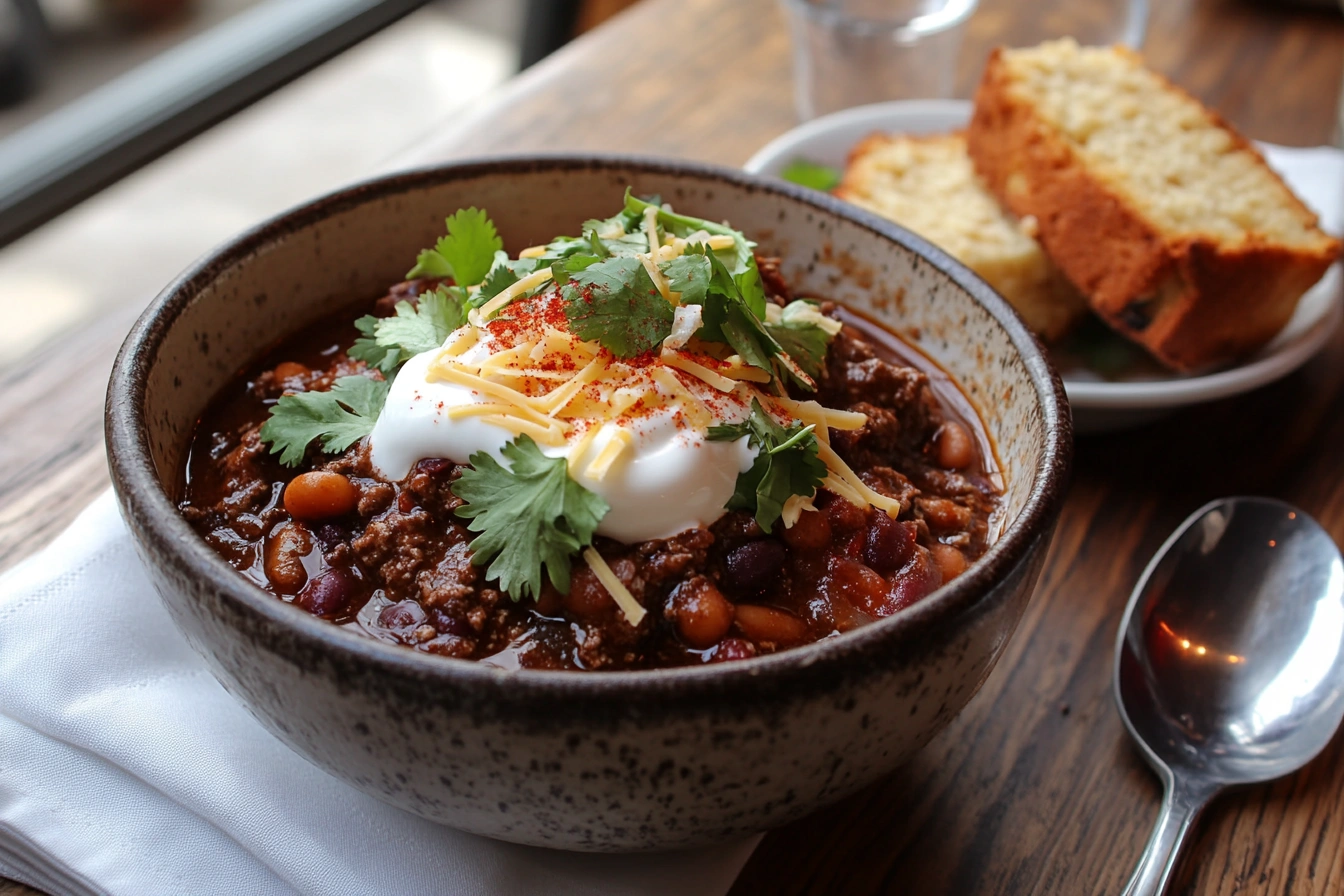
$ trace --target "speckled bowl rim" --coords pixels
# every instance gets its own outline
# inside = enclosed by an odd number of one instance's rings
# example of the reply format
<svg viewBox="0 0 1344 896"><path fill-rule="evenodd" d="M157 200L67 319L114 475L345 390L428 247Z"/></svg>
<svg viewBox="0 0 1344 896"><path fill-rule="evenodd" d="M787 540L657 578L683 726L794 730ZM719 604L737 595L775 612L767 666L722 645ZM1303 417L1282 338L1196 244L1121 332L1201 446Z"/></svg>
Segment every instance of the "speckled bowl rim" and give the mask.
<svg viewBox="0 0 1344 896"><path fill-rule="evenodd" d="M758 689L773 679L800 680L826 669L839 672L952 622L971 610L1022 562L1036 540L1052 531L1067 486L1072 456L1071 418L1063 385L1037 341L1009 304L969 269L911 231L822 193L730 168L703 163L633 155L556 153L491 156L408 170L366 180L295 207L248 230L200 258L159 294L133 326L115 361L107 393L105 429L111 474L122 506L146 553L216 587L222 598L272 624L287 629L309 649L332 652L404 676L488 691L512 701L536 702L563 696L582 696L604 702L661 695L685 697ZM150 363L176 318L217 275L278 238L373 199L480 176L519 173L630 169L657 175L683 176L777 196L793 204L851 222L915 253L969 294L996 319L1023 360L1035 389L1044 428L1044 449L1034 472L1036 479L1024 507L986 553L968 571L915 606L845 634L773 654L732 663L630 671L507 670L473 661L424 654L337 626L277 599L240 575L190 527L160 483L152 458L144 406Z"/></svg>

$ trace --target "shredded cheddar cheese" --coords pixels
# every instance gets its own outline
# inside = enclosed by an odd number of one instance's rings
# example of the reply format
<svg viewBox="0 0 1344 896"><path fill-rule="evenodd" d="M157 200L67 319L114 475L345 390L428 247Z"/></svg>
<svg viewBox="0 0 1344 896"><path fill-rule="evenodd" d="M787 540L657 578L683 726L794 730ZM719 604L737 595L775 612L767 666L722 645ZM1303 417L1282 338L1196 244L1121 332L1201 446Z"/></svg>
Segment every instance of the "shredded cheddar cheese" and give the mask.
<svg viewBox="0 0 1344 896"><path fill-rule="evenodd" d="M583 550L582 555L588 565L615 601L632 627L639 625L647 614L645 608L638 603L628 589L619 579L598 552L593 547L588 547Z"/></svg>

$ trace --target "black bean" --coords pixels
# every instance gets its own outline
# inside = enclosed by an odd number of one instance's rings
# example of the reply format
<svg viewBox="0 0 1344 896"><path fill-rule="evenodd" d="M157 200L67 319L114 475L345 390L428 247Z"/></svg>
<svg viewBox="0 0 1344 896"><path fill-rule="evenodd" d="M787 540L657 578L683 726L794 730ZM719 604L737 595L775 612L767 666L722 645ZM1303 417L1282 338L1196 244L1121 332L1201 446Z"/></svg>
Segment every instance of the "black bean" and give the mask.
<svg viewBox="0 0 1344 896"><path fill-rule="evenodd" d="M316 535L324 550L329 551L339 544L349 540L350 534L345 527L335 523L322 523L315 528Z"/></svg>
<svg viewBox="0 0 1344 896"><path fill-rule="evenodd" d="M773 581L786 560L786 550L780 543L772 539L764 539L745 544L731 551L725 558L725 569L727 581L732 590L741 593L754 593L763 589Z"/></svg>

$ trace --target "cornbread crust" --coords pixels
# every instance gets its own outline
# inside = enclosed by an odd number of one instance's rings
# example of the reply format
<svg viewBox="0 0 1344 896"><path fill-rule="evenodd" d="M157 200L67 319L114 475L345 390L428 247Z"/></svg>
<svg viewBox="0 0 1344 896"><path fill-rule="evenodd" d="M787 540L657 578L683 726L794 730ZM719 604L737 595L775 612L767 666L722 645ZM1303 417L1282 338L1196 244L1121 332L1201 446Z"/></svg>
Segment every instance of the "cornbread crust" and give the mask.
<svg viewBox="0 0 1344 896"><path fill-rule="evenodd" d="M1030 222L1020 222L1006 211L978 178L967 155L965 134L959 132L919 136L871 134L853 147L835 195L910 228L967 265L1011 303L1031 329L1047 340L1060 339L1087 311L1087 302L1050 260L1031 234Z"/></svg>
<svg viewBox="0 0 1344 896"><path fill-rule="evenodd" d="M1004 50L992 52L976 95L973 117L967 133L968 149L976 169L999 199L1017 215L1037 218L1039 239L1049 256L1084 293L1095 312L1172 368L1189 370L1234 360L1264 345L1287 323L1302 293L1318 280L1340 253L1341 244L1316 228L1316 217L1275 175L1255 148L1217 116L1166 80L1152 75L1161 88L1197 107L1209 127L1222 129L1232 142L1231 151L1247 154L1266 175L1260 186L1314 234L1297 245L1248 228L1237 241L1216 233L1166 228L1144 209L1144 198L1135 197L1123 171L1106 171L1090 163L1084 148L1043 115L1035 98L1018 84ZM1122 48L1109 50L1131 66L1142 66L1138 56Z"/></svg>

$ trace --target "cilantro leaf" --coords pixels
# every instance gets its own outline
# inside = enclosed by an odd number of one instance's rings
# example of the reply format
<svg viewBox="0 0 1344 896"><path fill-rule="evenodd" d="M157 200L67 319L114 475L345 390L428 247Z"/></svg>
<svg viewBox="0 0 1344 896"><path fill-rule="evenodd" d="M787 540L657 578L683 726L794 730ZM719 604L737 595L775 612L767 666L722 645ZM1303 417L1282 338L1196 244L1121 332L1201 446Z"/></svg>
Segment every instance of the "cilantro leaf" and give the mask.
<svg viewBox="0 0 1344 896"><path fill-rule="evenodd" d="M451 278L453 274L451 266L445 257L440 254L436 249L425 249L418 254L416 265L406 274L406 279L427 278Z"/></svg>
<svg viewBox="0 0 1344 896"><path fill-rule="evenodd" d="M403 300L397 303L394 317L382 318L366 315L354 323L363 336L357 338L347 354L378 369L390 378L403 363L416 354L439 347L451 333L466 322L467 297L465 291L458 287L441 286L432 292L420 294L417 306Z"/></svg>
<svg viewBox="0 0 1344 896"><path fill-rule="evenodd" d="M394 317L384 318L377 327L375 339L383 347L399 347L405 359L440 346L448 336L466 321L463 304L453 299L445 288L441 287L433 293L422 295L416 307L405 301L396 303Z"/></svg>
<svg viewBox="0 0 1344 896"><path fill-rule="evenodd" d="M635 197L627 186L625 197L625 211L642 219L645 208L653 207L658 208L657 217L664 230L684 239L697 231L704 231L712 235L725 235L733 237L734 245L732 255L734 262L731 273L735 275L745 270L749 263L754 263L753 250L756 244L748 240L742 232L720 223L664 210L656 197L646 200Z"/></svg>
<svg viewBox="0 0 1344 896"><path fill-rule="evenodd" d="M773 372L770 359L780 350L778 346L765 330L763 324L741 302L728 302L724 308L724 318L720 326L727 341L744 362L757 368Z"/></svg>
<svg viewBox="0 0 1344 896"><path fill-rule="evenodd" d="M789 163L779 175L783 180L824 192L834 189L841 182L841 172L834 168L802 158L796 158Z"/></svg>
<svg viewBox="0 0 1344 896"><path fill-rule="evenodd" d="M734 441L746 436L750 445L760 450L750 470L738 476L734 493L727 505L728 509L752 511L758 524L768 533L781 515L785 502L793 495L812 496L829 471L818 456L818 443L811 426L780 427L763 409L758 399L753 399L750 416L742 423L712 426L708 431L708 439L715 441Z"/></svg>
<svg viewBox="0 0 1344 896"><path fill-rule="evenodd" d="M378 324L383 320L373 315L365 315L355 321L355 326L362 335L356 339L346 354L353 359L365 361L369 366L380 370L389 377L402 362L401 353L397 348L378 345L375 336Z"/></svg>
<svg viewBox="0 0 1344 896"><path fill-rule="evenodd" d="M673 291L679 293L683 304L703 304L710 285L712 270L709 260L703 253L699 254L689 252L660 265L660 269L668 279L669 288Z"/></svg>
<svg viewBox="0 0 1344 896"><path fill-rule="evenodd" d="M473 208L461 209L446 219L447 235L439 239L434 249L421 251L417 259L417 264L407 275L407 280L419 277L452 277L456 284L463 287L480 283L493 267L496 252L502 250L503 244L492 221L484 211Z"/></svg>
<svg viewBox="0 0 1344 896"><path fill-rule="evenodd" d="M766 299L764 288L754 254L747 263L746 268L733 276L733 281L742 300L757 318L764 318Z"/></svg>
<svg viewBox="0 0 1344 896"><path fill-rule="evenodd" d="M282 465L293 466L301 462L308 446L314 439L319 439L322 452L331 453L342 451L371 431L388 393L390 383L358 375L337 378L329 391L296 393L282 396L272 408L268 419L261 428L260 438L271 446L271 453L279 453Z"/></svg>
<svg viewBox="0 0 1344 896"><path fill-rule="evenodd" d="M573 254L551 264L552 277L556 284L565 284L571 279L570 275L584 270L603 260L601 256L586 254Z"/></svg>
<svg viewBox="0 0 1344 896"><path fill-rule="evenodd" d="M546 458L529 436L521 435L501 449L511 466L507 469L484 451L470 456L471 465L451 487L454 494L468 503L456 508L456 515L472 520L467 528L480 534L469 544L474 565L489 565L486 576L499 581L500 588L516 601L540 595L543 565L551 583L562 593L569 593L571 556L591 543L595 529L610 508L604 500L569 477L564 457Z"/></svg>
<svg viewBox="0 0 1344 896"><path fill-rule="evenodd" d="M588 241L592 254L600 258L608 257L612 254L605 241L600 238L596 230L590 228L584 230L584 238Z"/></svg>
<svg viewBox="0 0 1344 896"><path fill-rule="evenodd" d="M658 346L670 334L674 315L672 307L660 294L640 260L634 258L612 257L571 275L569 282L562 287L564 309L573 333L583 340L596 341L620 358L635 357Z"/></svg>
<svg viewBox="0 0 1344 896"><path fill-rule="evenodd" d="M766 329L781 347L807 374L815 379L821 376L826 353L833 335L815 322L819 313L811 303L804 300L794 300L782 310L779 320L774 323L766 322Z"/></svg>
<svg viewBox="0 0 1344 896"><path fill-rule="evenodd" d="M479 307L521 279L513 269L506 265L501 265L491 272L482 284L481 288L469 303L474 307Z"/></svg>

